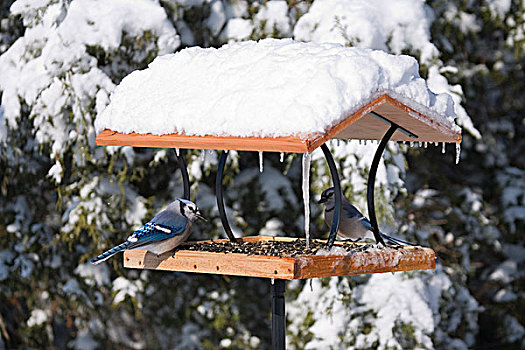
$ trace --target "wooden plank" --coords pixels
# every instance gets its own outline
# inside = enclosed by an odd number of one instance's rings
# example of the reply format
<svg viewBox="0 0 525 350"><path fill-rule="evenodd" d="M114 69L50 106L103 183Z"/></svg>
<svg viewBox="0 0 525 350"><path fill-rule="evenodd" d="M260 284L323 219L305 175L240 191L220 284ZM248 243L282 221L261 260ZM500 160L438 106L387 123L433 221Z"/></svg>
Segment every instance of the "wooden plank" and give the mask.
<svg viewBox="0 0 525 350"><path fill-rule="evenodd" d="M282 257L228 253L216 253L201 251L179 250L172 257L170 253L158 256L143 250L124 251L124 266L130 268L217 274L255 277L288 279L299 279L374 273L404 271L428 269L435 269L435 254L432 249L412 246L398 249L376 249L360 251L352 251L346 255L337 255L325 256L317 255L290 257ZM244 238L241 241L250 242L256 242L262 240L292 241L296 238L282 237L253 236ZM184 245L190 245L200 242L188 242Z"/></svg>
<svg viewBox="0 0 525 350"><path fill-rule="evenodd" d="M208 149L250 151L283 152L300 153L311 152L329 140L335 138L344 139L381 140L389 126L368 113L375 111L390 120L419 136L419 139L412 139L399 131L394 134L392 140L397 141L442 142L461 142L461 134L423 114L384 94L369 103L321 135L312 135L304 140L294 136L272 138L219 136L191 136L180 134L157 135L132 133L128 134L118 133L107 129L98 134L96 138L96 145L173 148Z"/></svg>
<svg viewBox="0 0 525 350"><path fill-rule="evenodd" d="M143 250L131 250L124 253L124 266L130 268L203 273L242 276L287 279L293 279L294 275L294 258L283 258L268 256L217 253L181 250L176 252L173 258L170 253L158 256Z"/></svg>
<svg viewBox="0 0 525 350"><path fill-rule="evenodd" d="M391 139L393 141L443 142L461 142L462 136L450 128L435 121L430 117L416 111L400 102L385 94L379 97L362 108L328 131L323 135L313 140L309 141L308 148L313 150L332 138L343 139L366 140L381 140L388 129L389 125L381 121L369 113L373 111L412 132L418 136L418 139L411 138L407 135L399 131L395 132Z"/></svg>
<svg viewBox="0 0 525 350"><path fill-rule="evenodd" d="M371 111L375 110L380 106L386 103L386 95L382 95L371 102L364 106L356 112L346 118L341 122L334 126L323 135L309 140L308 145L309 152L311 152L318 147L325 143L329 140L334 138L343 131L348 128ZM378 133L377 135L378 138L373 139L381 139L384 132L380 137Z"/></svg>
<svg viewBox="0 0 525 350"><path fill-rule="evenodd" d="M364 251L351 254L344 256L319 256L297 257L295 262L296 268L294 278L298 279L322 277L391 272L419 270L431 269L435 269L435 254L432 249L420 247L406 247L401 249L386 251L379 250L371 252Z"/></svg>
<svg viewBox="0 0 525 350"><path fill-rule="evenodd" d="M435 121L409 108L386 96L388 103L378 106L374 111L417 135L419 139L414 139L403 133L398 131L392 136L391 140L396 141L440 142L457 142L461 140L461 135L454 132L450 129ZM344 139L356 139L377 140L376 135L384 135L389 127L389 125L381 121L372 115L369 114L358 120L335 136L335 138ZM411 113L417 117L407 118L407 113Z"/></svg>
<svg viewBox="0 0 525 350"><path fill-rule="evenodd" d="M207 135L209 136L188 136L181 134L172 134L160 135L131 133L129 134L119 133L106 129L97 135L96 140L97 145L104 146L123 146L146 147L196 149L230 150L249 151L281 152L300 153L308 152L307 142L297 137L260 138L256 137L222 137Z"/></svg>

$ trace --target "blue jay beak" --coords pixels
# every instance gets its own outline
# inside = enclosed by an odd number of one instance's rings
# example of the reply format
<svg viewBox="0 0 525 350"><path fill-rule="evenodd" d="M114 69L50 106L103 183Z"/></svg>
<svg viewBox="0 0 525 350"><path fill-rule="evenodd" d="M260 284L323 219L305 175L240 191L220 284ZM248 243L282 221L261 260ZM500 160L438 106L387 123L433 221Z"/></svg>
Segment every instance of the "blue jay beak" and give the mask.
<svg viewBox="0 0 525 350"><path fill-rule="evenodd" d="M196 215L197 218L202 220L206 222L208 221L205 217L200 214L200 212L197 212Z"/></svg>
<svg viewBox="0 0 525 350"><path fill-rule="evenodd" d="M321 199L316 203L321 204L327 202L327 198L325 197L321 197Z"/></svg>

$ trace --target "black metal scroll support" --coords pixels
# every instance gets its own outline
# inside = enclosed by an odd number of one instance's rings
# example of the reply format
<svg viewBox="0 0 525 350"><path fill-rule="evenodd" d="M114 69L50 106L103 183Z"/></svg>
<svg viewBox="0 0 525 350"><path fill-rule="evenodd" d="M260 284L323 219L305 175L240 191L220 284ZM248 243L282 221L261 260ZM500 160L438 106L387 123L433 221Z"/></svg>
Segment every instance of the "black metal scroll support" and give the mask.
<svg viewBox="0 0 525 350"><path fill-rule="evenodd" d="M377 170L378 165L383 153L387 143L392 136L398 128L398 125L391 123L390 127L383 137L377 149L373 159L369 173L367 188L367 199L368 211L370 218L370 222L372 227L372 231L376 240L377 244L381 243L384 247L386 245L381 235L378 227L377 220L375 211L374 194L374 187Z"/></svg>
<svg viewBox="0 0 525 350"><path fill-rule="evenodd" d="M272 309L272 350L284 350L286 345L285 344L285 330L286 326L285 321L285 280L279 279L272 280L271 285Z"/></svg>
<svg viewBox="0 0 525 350"><path fill-rule="evenodd" d="M367 206L373 233L377 244L381 243L385 247L385 243L379 231L375 210L374 191L375 180L378 166L386 145L397 129L411 138L417 139L419 137L410 131L396 124L377 113L372 111L371 114L380 120L391 125L383 137L376 151L370 168L367 186Z"/></svg>
<svg viewBox="0 0 525 350"><path fill-rule="evenodd" d="M373 159L369 173L368 179L367 190L367 199L368 211L372 228L373 233L377 244L381 243L384 247L386 245L381 235L378 227L377 220L375 212L374 193L374 187L377 170L378 165L387 143L392 136L398 128L397 124L391 123L390 127L383 137L377 149Z"/></svg>
<svg viewBox="0 0 525 350"><path fill-rule="evenodd" d="M327 248L330 250L334 243L336 238L339 226L341 209L342 198L342 194L340 185L340 181L335 163L331 154L325 143L321 147L326 159L331 173L335 194L335 206L333 218L330 230L329 238L327 244Z"/></svg>
<svg viewBox="0 0 525 350"><path fill-rule="evenodd" d="M179 167L182 175L184 192L183 197L183 199L190 200L190 189L189 178L186 165L184 159L184 157L182 153L182 150L177 151L176 149L175 152L178 162Z"/></svg>
<svg viewBox="0 0 525 350"><path fill-rule="evenodd" d="M222 224L225 231L230 241L236 243L237 241L233 234L233 233L229 225L224 206L223 191L223 184L222 182L224 169L227 157L227 152L222 150L219 162L218 167L215 190L216 194L218 208Z"/></svg>

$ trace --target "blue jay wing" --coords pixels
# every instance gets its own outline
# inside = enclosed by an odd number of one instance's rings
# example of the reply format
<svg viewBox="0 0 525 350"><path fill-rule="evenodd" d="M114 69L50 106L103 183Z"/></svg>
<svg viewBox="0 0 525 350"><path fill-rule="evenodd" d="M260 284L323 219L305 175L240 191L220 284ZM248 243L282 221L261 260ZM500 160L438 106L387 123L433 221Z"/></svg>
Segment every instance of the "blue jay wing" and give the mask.
<svg viewBox="0 0 525 350"><path fill-rule="evenodd" d="M174 232L183 232L188 222L187 218L179 214L173 213L172 211L164 210L155 216L149 223L153 223L168 227Z"/></svg>
<svg viewBox="0 0 525 350"><path fill-rule="evenodd" d="M363 217L363 214L354 206L347 201L345 199L342 204L342 208L345 214L348 218L361 217Z"/></svg>
<svg viewBox="0 0 525 350"><path fill-rule="evenodd" d="M172 227L152 222L148 222L143 226L128 237L127 242L131 242L126 249L132 249L155 242L159 242L167 239L172 238L184 232L185 227Z"/></svg>
<svg viewBox="0 0 525 350"><path fill-rule="evenodd" d="M372 227L370 222L367 218L363 216L361 220L361 222L367 229L372 231Z"/></svg>
<svg viewBox="0 0 525 350"><path fill-rule="evenodd" d="M343 201L342 205L343 211L345 214L347 218L360 218L360 220L364 227L369 230L372 230L371 224L369 220L354 206L347 201Z"/></svg>
<svg viewBox="0 0 525 350"><path fill-rule="evenodd" d="M355 217L360 218L364 218L368 223L368 219L354 206L348 202L347 201L343 201L342 205L343 211L348 218L353 218Z"/></svg>

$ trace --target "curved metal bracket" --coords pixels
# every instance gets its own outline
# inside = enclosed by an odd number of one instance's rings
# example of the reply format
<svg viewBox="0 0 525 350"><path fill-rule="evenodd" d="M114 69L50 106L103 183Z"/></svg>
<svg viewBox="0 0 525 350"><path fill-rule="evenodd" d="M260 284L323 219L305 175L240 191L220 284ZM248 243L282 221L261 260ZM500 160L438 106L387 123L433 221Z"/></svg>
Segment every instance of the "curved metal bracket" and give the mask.
<svg viewBox="0 0 525 350"><path fill-rule="evenodd" d="M216 191L217 204L222 224L227 235L231 242L237 242L229 225L224 206L223 191L223 184L222 182L224 169L228 153L222 150L219 162L216 180L215 193Z"/></svg>
<svg viewBox="0 0 525 350"><path fill-rule="evenodd" d="M177 157L178 163L181 173L183 181L183 189L184 187L183 199L190 200L190 189L189 178L186 165L185 163L183 154L181 149L178 154L176 149L174 149L176 157Z"/></svg>
<svg viewBox="0 0 525 350"><path fill-rule="evenodd" d="M331 153L325 143L321 147L326 159L331 173L335 194L335 206L334 213L329 236L327 243L327 249L331 249L335 241L337 234L339 226L340 220L341 207L342 199L342 193L340 185L340 181L335 163L331 154Z"/></svg>
<svg viewBox="0 0 525 350"><path fill-rule="evenodd" d="M374 187L377 170L378 165L388 141L399 127L397 124L391 123L390 127L383 137L377 149L372 162L369 173L367 187L367 200L368 212L373 233L377 244L381 243L384 247L386 245L381 235L378 227L377 220L375 211L374 194Z"/></svg>

